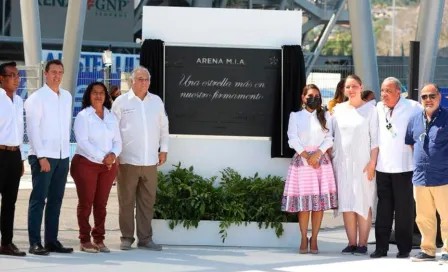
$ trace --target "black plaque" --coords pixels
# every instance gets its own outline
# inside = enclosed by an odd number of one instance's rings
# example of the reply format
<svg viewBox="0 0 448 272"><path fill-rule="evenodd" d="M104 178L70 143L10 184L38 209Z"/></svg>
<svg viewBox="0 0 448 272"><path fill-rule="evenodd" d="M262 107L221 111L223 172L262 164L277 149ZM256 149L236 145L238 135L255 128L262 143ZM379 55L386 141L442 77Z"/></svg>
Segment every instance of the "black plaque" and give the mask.
<svg viewBox="0 0 448 272"><path fill-rule="evenodd" d="M165 103L170 125L170 134L211 135L250 136L259 136L270 137L272 133L272 128L275 94L280 91L281 59L281 50L261 49L220 48L166 46L165 95L166 99Z"/></svg>

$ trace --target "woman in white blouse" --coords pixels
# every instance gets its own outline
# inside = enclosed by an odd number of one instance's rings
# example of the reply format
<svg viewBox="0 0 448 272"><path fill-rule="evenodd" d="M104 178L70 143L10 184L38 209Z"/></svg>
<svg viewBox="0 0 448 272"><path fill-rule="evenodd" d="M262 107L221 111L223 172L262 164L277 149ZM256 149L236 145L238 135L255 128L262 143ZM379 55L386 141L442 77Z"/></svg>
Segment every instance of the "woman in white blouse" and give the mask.
<svg viewBox="0 0 448 272"><path fill-rule="evenodd" d="M345 93L349 100L334 107L333 120L334 144L332 151L333 162L338 188L339 212L343 212L344 224L348 240L348 246L342 250L342 254L364 255L368 253L367 244L372 221L372 210L376 196L375 170L378 152L377 134L378 128L378 118L376 108L373 104L363 101L361 95L363 87L361 79L355 75L349 75L345 82Z"/></svg>
<svg viewBox="0 0 448 272"><path fill-rule="evenodd" d="M290 116L288 130L289 146L295 150L296 154L294 155L289 167L282 202L282 211L298 213L298 217L301 234L301 243L299 253L303 254L308 252L308 243L310 248L310 252L314 254L318 254L317 237L321 224L323 216L323 211L337 208L337 196L336 185L330 158L326 151L332 147L333 143L333 139L331 131L331 118L328 112L325 112L322 107L321 93L317 86L313 84L309 84L303 89L302 100L305 105L303 110L291 113ZM312 231L312 235L309 240L307 234L310 214L311 212Z"/></svg>
<svg viewBox="0 0 448 272"><path fill-rule="evenodd" d="M112 185L117 173L117 167L115 160L119 155L122 149L122 143L117 119L111 111L111 100L106 87L102 82L94 82L89 85L84 94L82 104L82 110L75 119L74 128L77 144L76 153L72 160L70 172L75 182L79 199L77 209L77 215L79 227L80 250L91 253L102 252L107 253L111 251L104 245L105 231L106 207ZM89 218L92 211L93 206L94 225L93 230L89 223ZM93 244L90 238L93 237Z"/></svg>

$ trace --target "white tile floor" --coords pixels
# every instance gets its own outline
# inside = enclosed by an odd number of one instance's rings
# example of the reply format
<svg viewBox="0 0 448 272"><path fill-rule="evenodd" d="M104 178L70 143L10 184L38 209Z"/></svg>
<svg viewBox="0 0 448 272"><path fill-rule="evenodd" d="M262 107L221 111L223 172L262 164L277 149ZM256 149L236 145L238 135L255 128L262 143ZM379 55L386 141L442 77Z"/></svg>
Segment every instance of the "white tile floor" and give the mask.
<svg viewBox="0 0 448 272"><path fill-rule="evenodd" d="M446 271L448 266L441 266L436 262L413 263L408 259L396 259L395 255L397 251L395 246L391 246L389 257L380 259L371 259L367 256L344 256L339 253L345 244L345 234L343 230L321 232L320 255L298 255L295 249L228 248L194 247L183 247L165 246L163 252L152 252L136 249L129 251L122 251L114 250L109 254L92 254L76 252L70 255L55 254L45 257L28 256L24 258L0 257L0 271L13 271L54 272L58 271L71 272L105 271L109 272L120 271L155 271L166 272L189 271L202 271L271 272L340 271L408 271L427 270L436 271L441 270ZM370 252L375 248L371 247Z"/></svg>

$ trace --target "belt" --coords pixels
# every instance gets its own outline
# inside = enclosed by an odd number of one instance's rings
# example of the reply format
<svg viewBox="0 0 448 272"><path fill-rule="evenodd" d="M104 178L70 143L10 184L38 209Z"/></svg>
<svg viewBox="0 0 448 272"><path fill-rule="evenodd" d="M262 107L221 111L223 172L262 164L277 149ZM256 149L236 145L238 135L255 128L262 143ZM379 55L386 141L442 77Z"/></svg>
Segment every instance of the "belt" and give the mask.
<svg viewBox="0 0 448 272"><path fill-rule="evenodd" d="M15 151L19 150L19 146L12 146L0 145L0 150Z"/></svg>

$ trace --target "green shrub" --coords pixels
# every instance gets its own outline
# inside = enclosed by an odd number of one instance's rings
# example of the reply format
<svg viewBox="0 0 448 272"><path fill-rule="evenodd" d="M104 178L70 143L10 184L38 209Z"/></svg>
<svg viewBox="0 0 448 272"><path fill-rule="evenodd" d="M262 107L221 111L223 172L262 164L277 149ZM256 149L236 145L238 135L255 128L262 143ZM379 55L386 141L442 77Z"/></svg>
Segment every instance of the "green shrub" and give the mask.
<svg viewBox="0 0 448 272"><path fill-rule="evenodd" d="M233 224L239 225L257 221L259 228L273 228L278 238L284 233L282 222L298 222L295 215L281 212L280 208L284 185L284 181L281 177L275 176L259 177L257 173L252 177L243 177L231 168L227 168L222 171L219 186L217 182L217 176L207 179L195 174L193 167L182 168L180 163L166 174L159 172L159 180L157 196L155 207L155 218L168 220L171 229L179 224L188 229L192 226L196 228L201 220L208 220L221 221L219 232L224 243L227 233L227 229Z"/></svg>

